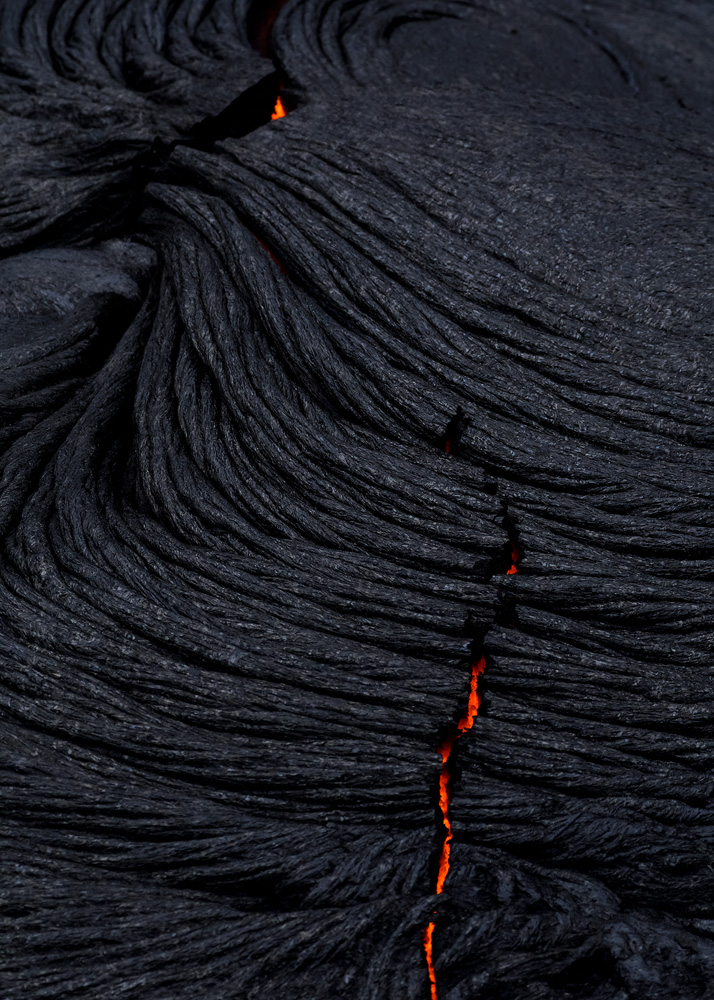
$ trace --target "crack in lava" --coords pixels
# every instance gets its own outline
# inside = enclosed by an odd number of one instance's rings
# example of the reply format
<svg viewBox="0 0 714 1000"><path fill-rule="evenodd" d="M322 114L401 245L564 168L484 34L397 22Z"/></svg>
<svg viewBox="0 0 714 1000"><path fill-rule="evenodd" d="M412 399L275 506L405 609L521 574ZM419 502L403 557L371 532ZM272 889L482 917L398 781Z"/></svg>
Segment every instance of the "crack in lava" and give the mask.
<svg viewBox="0 0 714 1000"><path fill-rule="evenodd" d="M472 663L469 699L465 714L458 722L454 731L444 739L439 748L442 759L442 765L439 783L439 803L445 835L442 845L435 889L435 894L441 894L450 868L450 855L453 836L448 811L451 799L451 771L449 765L449 758L456 741L462 733L472 728L481 700L477 690L479 677L487 667L484 655ZM433 961L433 937L435 922L431 921L424 932L423 939L431 990L431 1000L438 1000L436 979ZM511 575L518 572L519 549L512 543L512 563L506 575ZM446 452L449 450L447 441Z"/></svg>
<svg viewBox="0 0 714 1000"><path fill-rule="evenodd" d="M436 894L441 894L450 866L451 843L453 836L449 815L451 771L449 765L450 754L456 741L463 732L471 728L477 713L480 701L477 689L478 678L486 667L484 656L472 664L471 680L468 705L464 716L459 720L453 733L444 740L439 748L442 759L442 765L439 783L439 807L441 811L443 824L446 832L442 846L435 890ZM431 921L424 932L424 944L431 987L431 1000L437 1000L437 993L435 973L433 965L432 941L435 923Z"/></svg>

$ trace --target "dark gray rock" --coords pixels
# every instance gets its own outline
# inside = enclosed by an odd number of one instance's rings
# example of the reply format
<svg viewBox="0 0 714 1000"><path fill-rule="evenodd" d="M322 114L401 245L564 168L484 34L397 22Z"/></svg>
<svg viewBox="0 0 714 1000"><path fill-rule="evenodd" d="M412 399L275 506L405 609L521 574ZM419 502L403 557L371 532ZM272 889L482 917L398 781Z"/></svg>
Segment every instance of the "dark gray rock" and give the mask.
<svg viewBox="0 0 714 1000"><path fill-rule="evenodd" d="M714 980L712 586L714 567L712 119L714 8L693 0L606 2L292 0L276 18L268 60L251 48L261 10L242 1L8 0L0 14L0 744L2 776L2 998L176 1000L426 1000L430 991L422 939L435 908L434 960L439 1000L708 1000ZM478 718L451 755L453 846L443 895L433 894L443 832L438 811L439 742L465 710L472 659L486 655ZM258 127L238 97L277 68L288 116ZM506 574L515 544L519 573Z"/></svg>

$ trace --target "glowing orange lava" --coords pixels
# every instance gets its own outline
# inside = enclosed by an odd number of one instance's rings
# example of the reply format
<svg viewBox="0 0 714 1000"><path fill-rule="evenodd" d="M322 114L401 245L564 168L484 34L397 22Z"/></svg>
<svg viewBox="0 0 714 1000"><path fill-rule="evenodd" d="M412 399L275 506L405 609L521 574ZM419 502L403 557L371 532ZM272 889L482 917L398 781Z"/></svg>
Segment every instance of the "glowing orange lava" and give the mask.
<svg viewBox="0 0 714 1000"><path fill-rule="evenodd" d="M439 748L442 759L442 765L439 784L439 806L445 831L439 862L435 893L441 894L449 871L451 844L453 837L451 824L448 813L451 796L450 790L451 774L449 767L449 758L454 745L461 734L471 728L477 715L480 702L480 697L477 690L478 678L484 671L486 666L485 659L482 655L479 660L473 663L468 704L464 716L459 720L453 733L444 740ZM433 961L433 935L436 923L430 922L424 932L423 939L431 990L431 1000L438 1000L436 979ZM512 565L507 571L507 576L518 572L519 550L514 543L512 549ZM448 452L449 441L446 448Z"/></svg>
<svg viewBox="0 0 714 1000"><path fill-rule="evenodd" d="M273 113L271 115L271 120L274 120L282 118L286 116L286 111L284 106L280 97L278 95Z"/></svg>
<svg viewBox="0 0 714 1000"><path fill-rule="evenodd" d="M517 565L519 557L519 551L516 545L514 543L512 546L512 563L511 567L507 571L507 575L511 575L518 572Z"/></svg>
<svg viewBox="0 0 714 1000"><path fill-rule="evenodd" d="M424 932L424 947L426 955L431 989L431 996L432 1000L437 1000L437 992L435 974L433 965L432 948L432 938L435 925L433 922L429 924Z"/></svg>
<svg viewBox="0 0 714 1000"><path fill-rule="evenodd" d="M458 721L455 731L444 740L439 748L442 759L442 765L439 784L439 804L446 833L442 846L435 890L436 894L441 894L449 870L451 845L453 834L448 812L450 800L450 788L451 774L448 763L453 746L461 733L471 728L478 711L480 700L477 690L478 677L483 673L486 664L483 656L478 661L473 663L468 704L464 716ZM435 924L431 921L424 933L424 944L430 980L432 1000L437 1000L436 980L433 964L432 941Z"/></svg>

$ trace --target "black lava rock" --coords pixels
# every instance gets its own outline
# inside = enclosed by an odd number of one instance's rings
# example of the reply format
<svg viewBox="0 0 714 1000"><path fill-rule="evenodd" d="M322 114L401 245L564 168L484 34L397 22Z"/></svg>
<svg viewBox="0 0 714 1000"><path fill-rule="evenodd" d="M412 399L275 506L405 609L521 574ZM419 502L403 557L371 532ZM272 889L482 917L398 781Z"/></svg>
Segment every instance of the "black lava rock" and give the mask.
<svg viewBox="0 0 714 1000"><path fill-rule="evenodd" d="M713 159L714 7L708 0L292 0L283 8L240 0L6 0L0 10L0 543L1 997L13 1000L424 1000L631 1000L707 1000L714 995L714 611ZM478 716L450 755L451 866L441 894L434 891L443 839L437 747L465 712L472 662L484 657ZM432 920L434 985L430 984L422 936Z"/></svg>

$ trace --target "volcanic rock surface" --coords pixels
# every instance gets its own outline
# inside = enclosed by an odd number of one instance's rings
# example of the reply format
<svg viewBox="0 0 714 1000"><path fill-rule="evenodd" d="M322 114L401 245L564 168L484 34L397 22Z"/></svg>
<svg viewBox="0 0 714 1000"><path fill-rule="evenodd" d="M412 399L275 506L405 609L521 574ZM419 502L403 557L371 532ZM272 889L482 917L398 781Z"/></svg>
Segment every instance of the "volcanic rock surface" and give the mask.
<svg viewBox="0 0 714 1000"><path fill-rule="evenodd" d="M20 1000L429 1000L423 931L433 919L433 965L439 1000L705 1000L714 996L714 717L712 580L714 573L714 121L714 6L707 0L290 0L261 34L263 8L244 0L4 0L0 13L0 754L2 797L0 996ZM444 829L438 806L441 743L465 711L472 662L484 656L478 716L451 752L451 866L441 894L434 893ZM278 95L289 113L270 119Z"/></svg>

